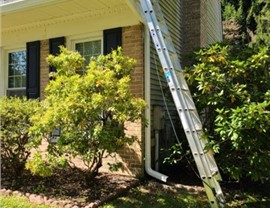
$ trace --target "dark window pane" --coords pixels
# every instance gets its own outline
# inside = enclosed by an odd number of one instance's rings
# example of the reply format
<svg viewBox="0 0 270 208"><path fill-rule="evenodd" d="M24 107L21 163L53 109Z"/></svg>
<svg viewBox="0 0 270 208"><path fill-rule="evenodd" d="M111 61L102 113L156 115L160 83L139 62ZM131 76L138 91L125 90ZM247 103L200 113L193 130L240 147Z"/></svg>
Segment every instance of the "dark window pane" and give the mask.
<svg viewBox="0 0 270 208"><path fill-rule="evenodd" d="M83 54L83 43L77 43L75 46L75 50L78 51L82 56Z"/></svg>
<svg viewBox="0 0 270 208"><path fill-rule="evenodd" d="M8 82L8 87L10 88L14 88L14 77L9 77Z"/></svg>
<svg viewBox="0 0 270 208"><path fill-rule="evenodd" d="M14 75L16 75L17 76L22 74L20 68L20 66L16 66L15 70L14 71Z"/></svg>
<svg viewBox="0 0 270 208"><path fill-rule="evenodd" d="M84 74L85 72L85 67L89 64L91 57L96 57L101 54L101 41L99 40L95 41L90 41L86 42L78 43L75 44L75 50L79 52L85 59L85 61L84 68L79 70L78 71L79 74Z"/></svg>
<svg viewBox="0 0 270 208"><path fill-rule="evenodd" d="M9 76L13 76L15 74L14 71L15 67L13 66L15 65L9 64L8 69L8 74Z"/></svg>
<svg viewBox="0 0 270 208"><path fill-rule="evenodd" d="M26 66L25 68L26 65L22 63L19 65L17 65L16 70L16 72L21 75L22 75L26 73Z"/></svg>
<svg viewBox="0 0 270 208"><path fill-rule="evenodd" d="M18 89L14 90L7 90L7 96L12 96L21 97L26 96L26 90L24 89Z"/></svg>
<svg viewBox="0 0 270 208"><path fill-rule="evenodd" d="M88 55L92 54L92 42L87 42L83 45L86 46L84 48L85 50L83 55L85 56Z"/></svg>
<svg viewBox="0 0 270 208"><path fill-rule="evenodd" d="M21 81L21 79L22 81L21 76L16 76L15 79L15 86L13 87L18 88L20 88L22 86Z"/></svg>
<svg viewBox="0 0 270 208"><path fill-rule="evenodd" d="M24 87L26 86L25 82L26 72L26 51L15 51L17 52L12 52L8 54L8 77L9 75L8 82L8 87L11 88L19 88Z"/></svg>
<svg viewBox="0 0 270 208"><path fill-rule="evenodd" d="M95 43L93 45L93 56L97 56L101 54L101 41L95 41Z"/></svg>
<svg viewBox="0 0 270 208"><path fill-rule="evenodd" d="M20 87L26 87L26 76L22 76L22 86Z"/></svg>

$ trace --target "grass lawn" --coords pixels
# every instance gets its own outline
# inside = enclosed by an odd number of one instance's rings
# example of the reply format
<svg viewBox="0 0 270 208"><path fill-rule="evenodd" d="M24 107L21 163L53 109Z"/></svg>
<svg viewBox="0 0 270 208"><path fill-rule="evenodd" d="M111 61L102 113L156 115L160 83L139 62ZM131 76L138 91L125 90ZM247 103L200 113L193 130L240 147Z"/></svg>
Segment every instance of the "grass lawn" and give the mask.
<svg viewBox="0 0 270 208"><path fill-rule="evenodd" d="M188 193L183 192L185 191L176 191L178 192L170 191L158 190L155 192L148 192L139 188L134 188L136 189L131 190L127 196L120 197L113 201L104 205L103 208L154 208L152 207L159 208L176 208L180 207L191 208L204 208L209 207L206 197L203 195Z"/></svg>
<svg viewBox="0 0 270 208"><path fill-rule="evenodd" d="M228 196L227 197L227 206L225 207L240 208L269 208L270 206L270 194L264 194L254 193L235 191L237 192L232 192L232 194Z"/></svg>
<svg viewBox="0 0 270 208"><path fill-rule="evenodd" d="M173 208L208 208L210 207L208 203L207 198L202 189L195 186L190 186L184 187L163 185L159 183L151 182L147 182L130 190L123 196L118 197L118 198L103 205L102 208ZM226 196L227 203L225 207L236 208L270 208L270 195L267 188L260 188L260 189L252 187L249 190L245 189L236 189L231 187L225 189L224 192ZM33 204L24 197L12 196L0 196L0 208L53 208L50 206Z"/></svg>
<svg viewBox="0 0 270 208"><path fill-rule="evenodd" d="M53 208L52 206L42 205L38 205L30 202L26 197L12 196L0 196L0 207L3 208Z"/></svg>
<svg viewBox="0 0 270 208"><path fill-rule="evenodd" d="M166 189L158 187L154 188L149 187L144 185L133 189L124 196L118 198L104 205L103 208L153 208L151 207L160 208L208 208L210 207L205 194L201 191L197 192L180 189ZM250 187L250 189L245 189L241 190L233 188L223 190L225 194L226 199L226 203L225 208L270 208L270 195L268 191L264 188L256 187Z"/></svg>

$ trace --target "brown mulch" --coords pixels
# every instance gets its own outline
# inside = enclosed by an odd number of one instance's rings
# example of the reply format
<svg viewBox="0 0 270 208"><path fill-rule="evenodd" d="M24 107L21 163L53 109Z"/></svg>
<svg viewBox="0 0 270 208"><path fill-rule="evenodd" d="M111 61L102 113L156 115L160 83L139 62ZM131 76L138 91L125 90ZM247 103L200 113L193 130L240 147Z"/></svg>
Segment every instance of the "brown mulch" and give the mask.
<svg viewBox="0 0 270 208"><path fill-rule="evenodd" d="M9 173L2 172L1 179L1 189L3 194L7 189L10 196L10 190L15 193L19 192L21 195L25 195L30 199L40 199L42 196L42 202L49 202L46 204L56 205L60 207L96 207L101 205L107 201L119 196L139 184L139 180L132 177L119 175L108 173L100 173L89 183L87 184L81 171L76 169L67 169L63 170L57 170L54 175L46 178L31 175L28 171L24 171L22 175L16 179L12 178Z"/></svg>

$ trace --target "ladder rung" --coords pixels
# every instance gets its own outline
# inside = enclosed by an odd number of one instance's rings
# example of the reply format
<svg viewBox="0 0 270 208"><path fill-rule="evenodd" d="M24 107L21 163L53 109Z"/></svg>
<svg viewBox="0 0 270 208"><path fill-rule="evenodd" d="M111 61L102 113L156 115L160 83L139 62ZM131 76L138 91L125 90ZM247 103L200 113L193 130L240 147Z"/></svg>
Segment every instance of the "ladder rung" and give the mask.
<svg viewBox="0 0 270 208"><path fill-rule="evenodd" d="M170 33L168 28L163 22L159 22L162 23L158 26L160 27L158 28L163 35L170 35Z"/></svg>
<svg viewBox="0 0 270 208"><path fill-rule="evenodd" d="M196 110L195 108L186 108L182 109L184 108L179 108L179 110L180 112L185 111L191 111L189 112L193 111L197 111Z"/></svg>
<svg viewBox="0 0 270 208"><path fill-rule="evenodd" d="M176 87L171 87L172 92L173 91L177 90L180 91L180 90L183 91L188 91L188 89L186 88L181 88L178 86L179 87L174 88Z"/></svg>
<svg viewBox="0 0 270 208"><path fill-rule="evenodd" d="M168 84L176 107L177 107L179 116L192 152L206 191L206 193L212 207L215 208L219 206L220 202L224 202L224 197L218 181L221 178L214 158L211 152L205 152L206 141L202 140L203 130L202 125L197 111L188 87L180 64L179 58L176 52L167 24L157 0L152 0L154 4L154 8L151 0L139 0L143 11L157 52Z"/></svg>
<svg viewBox="0 0 270 208"><path fill-rule="evenodd" d="M175 51L173 43L169 36L164 36L164 40L167 47L168 52L171 53L175 53Z"/></svg>
<svg viewBox="0 0 270 208"><path fill-rule="evenodd" d="M186 133L191 134L189 133L194 133L199 132L203 130L202 128L198 128L194 129L190 129L192 130L188 129L184 129Z"/></svg>

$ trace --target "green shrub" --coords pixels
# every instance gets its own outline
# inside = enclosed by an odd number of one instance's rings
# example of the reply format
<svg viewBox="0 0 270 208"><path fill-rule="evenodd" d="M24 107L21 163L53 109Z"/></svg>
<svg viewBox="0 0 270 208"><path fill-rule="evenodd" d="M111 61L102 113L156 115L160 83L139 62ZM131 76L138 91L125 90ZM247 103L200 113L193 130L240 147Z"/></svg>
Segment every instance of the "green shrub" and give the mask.
<svg viewBox="0 0 270 208"><path fill-rule="evenodd" d="M32 134L36 137L35 142L38 146L43 138L47 138L49 143L47 155L43 155L44 165L52 168L58 166L60 161L65 165L64 157L69 165L73 165L70 159L77 158L81 158L87 170L86 177L90 179L97 174L99 169L102 165L102 159L108 155L114 154L124 144L134 142L135 136L126 136L124 132L124 123L127 121L134 121L142 118L142 111L145 106L145 102L141 99L133 97L130 91L130 74L134 68L135 60L123 56L120 49L105 56L100 56L96 59L93 58L86 70L85 75L81 75L75 72L81 69L84 61L80 54L61 48L61 53L58 57L48 56L49 63L53 65L57 68L57 73L53 74L53 79L46 88L46 99L41 102L42 110L33 117L34 126L31 128ZM55 129L59 129L61 132L59 139L56 143L50 143L50 133ZM29 162L28 168L33 171L34 167L38 168L35 173L40 172L41 168L40 155L37 155L36 161L39 161L39 166L31 164L34 160ZM55 157L54 161L50 158ZM50 160L46 160L49 156ZM62 157L61 161L58 157ZM47 173L51 172L47 169Z"/></svg>
<svg viewBox="0 0 270 208"><path fill-rule="evenodd" d="M204 125L206 132L210 139L209 148L212 148L217 153L216 157L222 170L234 179L240 179L245 177L249 177L253 180L266 180L270 178L270 173L269 169L270 163L270 141L269 139L270 131L270 54L269 49L265 47L260 49L230 47L217 44L207 49L201 49L197 54L197 62L193 67L186 69L187 73L187 78L193 92L193 95Z"/></svg>
<svg viewBox="0 0 270 208"><path fill-rule="evenodd" d="M38 101L34 100L28 100L25 98L22 99L14 97L4 97L0 99L0 109L1 127L0 131L1 143L1 166L6 169L13 171L15 175L19 175L21 171L24 167L27 159L30 154L30 148L26 145L28 145L30 139L29 132L29 127L31 126L30 117L34 114L35 110L38 105Z"/></svg>
<svg viewBox="0 0 270 208"><path fill-rule="evenodd" d="M226 21L230 21L234 20L235 21L239 21L241 18L242 13L241 9L236 10L235 6L233 4L229 3L228 3L224 5L223 14L223 19Z"/></svg>
<svg viewBox="0 0 270 208"><path fill-rule="evenodd" d="M223 20L228 21L234 20L239 26L238 31L242 37L241 43L248 43L251 45L257 45L255 46L265 45L269 47L270 39L270 20L269 22L270 16L270 2L265 0L242 0L238 1L232 0L222 0L221 2L223 14L222 12Z"/></svg>

